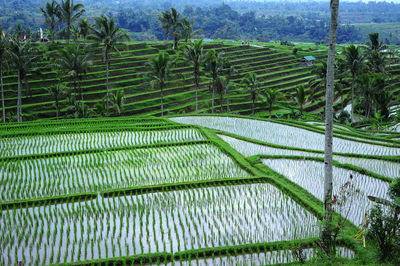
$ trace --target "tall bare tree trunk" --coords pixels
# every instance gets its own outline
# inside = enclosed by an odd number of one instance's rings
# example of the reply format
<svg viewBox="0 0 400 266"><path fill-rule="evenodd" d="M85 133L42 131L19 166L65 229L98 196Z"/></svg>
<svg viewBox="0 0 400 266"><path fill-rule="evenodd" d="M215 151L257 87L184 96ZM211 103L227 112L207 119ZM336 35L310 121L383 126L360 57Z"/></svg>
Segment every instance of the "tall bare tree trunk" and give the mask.
<svg viewBox="0 0 400 266"><path fill-rule="evenodd" d="M213 79L212 86L212 113L214 113L214 109L215 93L215 79Z"/></svg>
<svg viewBox="0 0 400 266"><path fill-rule="evenodd" d="M106 59L106 116L109 116L109 63L108 52L107 50L105 55Z"/></svg>
<svg viewBox="0 0 400 266"><path fill-rule="evenodd" d="M21 104L22 92L21 76L21 72L22 71L18 70L18 81L17 104L17 122L22 122L21 116L22 110L22 102Z"/></svg>
<svg viewBox="0 0 400 266"><path fill-rule="evenodd" d="M226 89L227 104L227 113L231 112L230 111L230 106L229 93L229 89Z"/></svg>
<svg viewBox="0 0 400 266"><path fill-rule="evenodd" d="M198 110L198 97L199 81L199 68L198 64L195 64L194 68L195 84L195 97L196 105L195 109L197 113Z"/></svg>
<svg viewBox="0 0 400 266"><path fill-rule="evenodd" d="M2 64L0 61L0 82L1 90L2 106L2 118L4 124L5 122L6 114L5 109L4 92L3 81Z"/></svg>
<svg viewBox="0 0 400 266"><path fill-rule="evenodd" d="M161 116L163 116L163 91L164 83L162 82L160 82L160 86L161 98Z"/></svg>
<svg viewBox="0 0 400 266"><path fill-rule="evenodd" d="M325 119L326 128L325 131L325 159L324 157L325 169L324 194L324 219L325 225L321 233L321 241L324 250L327 254L331 255L335 254L333 239L331 230L329 225L332 221L332 216L333 210L332 206L333 174L332 160L333 142L333 110L334 88L334 73L335 51L337 31L338 18L339 0L331 0L330 4L331 14L331 18L329 38L329 43L327 65L327 75L326 96Z"/></svg>
<svg viewBox="0 0 400 266"><path fill-rule="evenodd" d="M68 19L67 26L67 44L69 44L70 40L70 33L71 27L71 23Z"/></svg>
<svg viewBox="0 0 400 266"><path fill-rule="evenodd" d="M352 92L352 100L351 104L352 102L351 111L351 122L353 125L354 121L354 82L355 84L354 80L355 78L353 74L352 76L352 86L351 84Z"/></svg>

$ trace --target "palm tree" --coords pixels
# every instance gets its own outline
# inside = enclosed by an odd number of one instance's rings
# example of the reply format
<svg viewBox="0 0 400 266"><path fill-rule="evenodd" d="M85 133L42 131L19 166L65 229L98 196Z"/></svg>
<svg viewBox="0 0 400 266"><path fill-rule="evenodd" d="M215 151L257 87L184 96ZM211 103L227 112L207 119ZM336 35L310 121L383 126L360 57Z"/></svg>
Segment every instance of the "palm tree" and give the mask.
<svg viewBox="0 0 400 266"><path fill-rule="evenodd" d="M374 99L378 98L384 102L387 100L382 97L376 96L382 94L386 91L387 86L386 77L379 73L373 73L375 74L368 73L364 73L366 74L361 75L357 81L358 86L357 88L359 93L364 101L365 110L365 114L368 118L371 115L372 107Z"/></svg>
<svg viewBox="0 0 400 266"><path fill-rule="evenodd" d="M319 91L324 90L325 90L326 86L326 80L327 66L326 62L321 62L321 64L317 64L312 67L311 73L315 75L313 78L309 80L309 85L311 89L309 99L312 101L316 100L316 95Z"/></svg>
<svg viewBox="0 0 400 266"><path fill-rule="evenodd" d="M368 43L368 47L370 51L379 52L384 49L386 48L386 44L385 46L382 41L381 43L379 40L379 33L368 33L370 41Z"/></svg>
<svg viewBox="0 0 400 266"><path fill-rule="evenodd" d="M45 18L45 25L49 27L50 28L51 40L53 44L55 39L56 38L54 38L56 26L61 22L57 19L60 17L60 7L56 0L52 0L52 2L51 3L47 2L46 1L45 8L39 7Z"/></svg>
<svg viewBox="0 0 400 266"><path fill-rule="evenodd" d="M91 26L87 19L83 19L81 18L78 23L79 30L80 36L82 36L85 41L88 35L89 35Z"/></svg>
<svg viewBox="0 0 400 266"><path fill-rule="evenodd" d="M268 107L269 116L271 117L271 114L273 105L277 103L280 97L280 93L278 90L269 88L265 90L261 94Z"/></svg>
<svg viewBox="0 0 400 266"><path fill-rule="evenodd" d="M170 35L169 34L171 30L171 24L172 26L171 20L171 16L170 12L166 10L167 11L164 11L160 14L157 15L158 19L160 22L163 30L166 31L166 36L167 42Z"/></svg>
<svg viewBox="0 0 400 266"><path fill-rule="evenodd" d="M232 82L225 76L219 76L217 80L217 88L220 93L220 99L221 113L222 111L222 107L223 103L222 102L223 98L222 94L225 92L227 103L227 113L231 112L230 111L230 101L229 94L230 96L230 91L236 87L236 85Z"/></svg>
<svg viewBox="0 0 400 266"><path fill-rule="evenodd" d="M4 32L3 31L1 25L0 28L0 84L1 88L2 108L2 119L4 124L6 120L5 104L4 97L3 77L3 65L6 65L7 61L7 57L9 48L8 35Z"/></svg>
<svg viewBox="0 0 400 266"><path fill-rule="evenodd" d="M253 72L249 72L251 73L247 73L245 77L242 79L241 84L245 86L246 88L246 92L248 92L251 94L252 104L252 115L254 115L254 112L255 102L257 98L258 94L260 94L261 90L260 89L260 85L261 85L255 73Z"/></svg>
<svg viewBox="0 0 400 266"><path fill-rule="evenodd" d="M193 69L195 88L196 113L198 110L198 91L199 87L200 71L200 66L203 64L205 57L203 50L203 45L202 43L203 39L196 41L191 41L183 47L182 52L182 57L185 62L193 65Z"/></svg>
<svg viewBox="0 0 400 266"><path fill-rule="evenodd" d="M354 121L354 87L357 75L359 74L364 67L364 57L359 47L356 47L355 45L351 45L343 48L344 62L344 63L346 67L350 73L352 78L352 82L351 86L352 92L352 101L351 116L351 120Z"/></svg>
<svg viewBox="0 0 400 266"><path fill-rule="evenodd" d="M147 73L147 77L150 81L152 88L159 87L161 94L161 116L163 116L163 91L165 84L171 77L171 69L173 64L175 60L166 53L162 52L159 52L158 56L149 59L149 60L146 64L150 69L149 73Z"/></svg>
<svg viewBox="0 0 400 266"><path fill-rule="evenodd" d="M96 18L94 27L92 29L92 34L88 37L94 40L96 44L103 47L103 56L106 66L106 115L109 115L108 105L109 93L109 69L110 65L111 53L113 51L120 53L118 49L118 45L122 42L130 39L126 32L123 31L119 28L116 25L113 17L109 19L107 16L101 15L100 17Z"/></svg>
<svg viewBox="0 0 400 266"><path fill-rule="evenodd" d="M306 101L305 90L303 85L300 85L300 86L296 88L296 93L294 98L297 104L300 108L300 116L302 116L303 111L303 107Z"/></svg>
<svg viewBox="0 0 400 266"><path fill-rule="evenodd" d="M123 112L125 101L125 96L123 90L118 90L117 92L113 93L110 94L110 98L109 100L112 108L115 112L116 114L121 115L122 110Z"/></svg>
<svg viewBox="0 0 400 266"><path fill-rule="evenodd" d="M173 36L173 49L175 49L178 47L179 35L180 30L182 25L181 24L181 20L180 15L175 8L171 8L171 12L167 11L162 12L158 17L162 25L162 28L166 31L167 35L167 41L169 36L169 35L170 30Z"/></svg>
<svg viewBox="0 0 400 266"><path fill-rule="evenodd" d="M211 88L212 90L212 113L214 113L215 92L216 84L217 79L219 75L223 74L224 70L224 53L221 52L217 53L214 48L205 55L204 62L204 66L211 76L212 80ZM220 96L221 97L222 97L223 91L219 90ZM221 102L221 109L222 107L222 100ZM218 88L222 88L221 86Z"/></svg>
<svg viewBox="0 0 400 266"><path fill-rule="evenodd" d="M56 59L52 66L57 69L61 70L71 78L73 79L74 91L74 95L76 95L77 87L79 87L79 93L82 102L83 100L83 96L81 86L82 75L86 73L89 69L92 63L89 59L89 55L82 50L79 45L67 45L62 49L58 51Z"/></svg>
<svg viewBox="0 0 400 266"><path fill-rule="evenodd" d="M59 82L51 86L47 89L48 93L54 98L56 111L56 119L60 119L59 118L60 109L59 102L62 98L62 97L66 95L68 90L65 83L64 83Z"/></svg>
<svg viewBox="0 0 400 266"><path fill-rule="evenodd" d="M189 20L186 18L185 18L181 20L181 24L179 30L180 30L178 34L179 34L180 38L184 39L185 41L185 43L190 39L194 37L199 34L203 30L199 30L193 31L194 26L193 19L190 23Z"/></svg>
<svg viewBox="0 0 400 266"><path fill-rule="evenodd" d="M386 90L381 93L375 94L375 96L374 100L376 104L376 108L379 109L380 114L384 117L387 118L390 116L389 107L393 106L394 104L399 102L400 99L397 99L397 102L393 91L388 91Z"/></svg>
<svg viewBox="0 0 400 266"><path fill-rule="evenodd" d="M386 55L379 51L372 50L367 53L367 64L370 71L376 73L387 73L386 68Z"/></svg>
<svg viewBox="0 0 400 266"><path fill-rule="evenodd" d="M24 42L20 41L15 37L10 40L10 46L9 50L10 62L17 71L18 84L17 99L17 122L22 122L22 80L26 80L26 76L32 69L36 63L37 57L38 56L34 56L34 51L29 39Z"/></svg>
<svg viewBox="0 0 400 266"><path fill-rule="evenodd" d="M85 11L83 4L79 3L75 5L73 0L61 0L60 9L60 18L65 24L66 22L67 34L67 43L69 43L72 24L82 15Z"/></svg>
<svg viewBox="0 0 400 266"><path fill-rule="evenodd" d="M339 0L331 0L330 3L331 14L330 27L328 52L327 67L326 103L325 112L325 122L326 126L325 131L325 152L324 161L325 169L324 192L324 219L325 225L321 233L321 241L324 252L331 256L335 254L336 248L332 235L331 227L333 210L332 205L332 197L333 185L332 181L333 173L333 162L332 158L333 138L333 110L334 88L334 73L335 53L337 30L338 18Z"/></svg>

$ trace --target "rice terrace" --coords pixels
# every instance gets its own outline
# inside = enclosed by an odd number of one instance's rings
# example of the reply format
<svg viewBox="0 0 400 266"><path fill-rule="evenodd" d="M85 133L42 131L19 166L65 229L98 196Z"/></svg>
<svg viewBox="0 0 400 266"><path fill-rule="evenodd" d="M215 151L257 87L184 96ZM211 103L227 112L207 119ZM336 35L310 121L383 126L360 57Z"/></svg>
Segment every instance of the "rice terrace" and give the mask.
<svg viewBox="0 0 400 266"><path fill-rule="evenodd" d="M0 265L268 265L272 264L347 265L399 265L400 252L400 45L382 43L378 33L369 33L367 43L337 43L332 23L322 43L251 40L235 37L213 40L206 30L196 28L191 17L173 7L159 12L155 18L167 40L136 41L129 31L118 27L122 22L112 16L98 15L88 2L89 11L70 0L52 1L42 5L40 11L46 31L31 32L21 26L2 30L0 17L0 68L2 103L2 122L0 126ZM330 8L333 20L338 0L332 0ZM86 11L89 19L80 18Z"/></svg>

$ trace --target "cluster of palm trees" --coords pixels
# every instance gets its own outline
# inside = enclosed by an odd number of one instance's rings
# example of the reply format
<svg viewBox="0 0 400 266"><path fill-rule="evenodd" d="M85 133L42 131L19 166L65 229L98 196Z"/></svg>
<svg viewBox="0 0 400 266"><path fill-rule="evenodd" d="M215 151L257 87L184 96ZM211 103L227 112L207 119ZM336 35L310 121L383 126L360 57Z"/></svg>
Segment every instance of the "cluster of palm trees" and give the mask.
<svg viewBox="0 0 400 266"><path fill-rule="evenodd" d="M206 53L203 48L203 39L191 41L179 48L181 49L173 56L161 51L157 56L150 58L146 64L149 70L146 75L147 78L152 87L160 90L161 94L161 115L164 115L163 98L163 90L165 87L166 82L178 78L178 76L172 74L172 67L180 63L185 63L191 66L193 74L195 89L195 111L199 111L198 96L198 91L200 88L200 77L202 73L206 73L211 79L209 87L212 95L212 106L211 110L213 114L215 110L215 93L218 92L220 96L220 105L221 113L223 110L223 95L227 94L227 112L230 112L229 103L229 91L236 86L231 80L231 76L236 70L225 56L223 52L217 52L214 48Z"/></svg>
<svg viewBox="0 0 400 266"><path fill-rule="evenodd" d="M367 117L375 116L379 113L382 117L389 117L389 106L394 103L394 96L390 89L390 71L391 59L390 55L394 53L379 40L379 33L372 33L368 35L370 39L368 45L350 45L343 48L341 54L338 55L335 64L335 89L341 93L345 87L351 86L351 121L354 121L354 113L356 112ZM313 72L317 76L310 81L311 92L309 98L313 99L318 91L326 87L326 62L314 67Z"/></svg>
<svg viewBox="0 0 400 266"><path fill-rule="evenodd" d="M184 39L186 42L194 36L198 34L201 30L194 31L194 23L187 18L182 18L175 8L171 8L171 12L167 10L158 15L159 20L163 29L166 33L167 40L172 34L173 39L173 43L172 50L178 49L178 44L180 39Z"/></svg>
<svg viewBox="0 0 400 266"><path fill-rule="evenodd" d="M58 26L64 25L63 29L65 33L68 44L71 36L71 32L73 33L75 38L77 34L82 35L86 37L89 31L90 26L87 19L81 19L78 23L80 30L73 24L84 14L85 10L83 4L79 3L75 5L73 0L61 0L60 4L56 0L52 0L52 2L46 2L44 9L41 7L39 8L42 12L44 16L45 20L44 24L47 26L50 34L51 40L54 44L56 31Z"/></svg>
<svg viewBox="0 0 400 266"><path fill-rule="evenodd" d="M87 37L92 40L92 45L81 45L77 43L66 45L54 53L47 67L54 72L56 72L56 84L49 86L47 89L50 95L54 98L57 118L59 117L60 109L60 102L64 97L68 95L70 105L68 111L72 117L86 117L90 114L88 106L83 103L82 80L92 65L92 60L93 52L101 48L106 70L106 95L104 101L104 109L97 105L95 110L104 110L101 115L110 115L110 105L115 113L120 113L124 99L123 95L120 91L114 94L109 94L109 84L108 79L110 66L111 52L115 51L119 53L118 46L124 41L129 40L129 36L123 31L116 26L114 19L103 15L95 19L94 25L90 27L90 33ZM17 122L22 122L22 86L24 82L27 89L27 95L33 96L29 91L28 80L28 76L34 72L38 72L39 69L37 64L40 58L30 40L21 40L15 35L4 32L0 29L0 70L1 90L3 117L3 122L6 122L3 81L3 70L5 66L9 72L16 71L18 88L17 95ZM69 91L68 82L72 83L74 94ZM73 3L68 1L62 3Z"/></svg>

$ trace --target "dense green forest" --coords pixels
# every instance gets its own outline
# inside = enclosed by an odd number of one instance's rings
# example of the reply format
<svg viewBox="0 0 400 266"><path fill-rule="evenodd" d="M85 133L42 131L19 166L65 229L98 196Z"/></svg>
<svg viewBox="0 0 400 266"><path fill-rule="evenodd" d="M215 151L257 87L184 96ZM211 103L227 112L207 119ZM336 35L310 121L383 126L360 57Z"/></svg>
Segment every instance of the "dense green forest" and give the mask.
<svg viewBox="0 0 400 266"><path fill-rule="evenodd" d="M128 0L114 1L96 1L87 0L81 1L85 6L86 12L84 17L93 22L93 18L105 13L109 17L114 16L119 26L132 32L133 39L142 40L165 40L165 35L157 22L157 13L174 7L185 16L194 23L195 30L202 30L200 37L216 39L247 39L264 41L281 40L308 42L326 42L329 23L329 10L324 3L311 1L305 2L263 2L241 1L211 1L155 1L151 0L143 1ZM342 2L340 13L340 23L338 29L338 43L345 43L364 42L368 40L366 33L351 23L367 23L400 22L400 4L382 2L356 3ZM21 0L8 1L2 0L0 7L0 23L4 29L14 29L19 25L30 29L29 32L38 32L39 27L44 27L44 19L38 7L44 6L45 1L41 0L19 1ZM400 36L397 29L381 36L391 36L385 39L386 43L400 43Z"/></svg>

